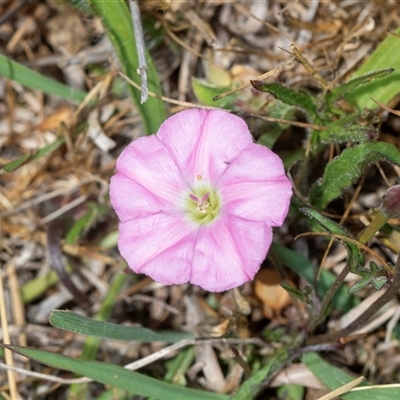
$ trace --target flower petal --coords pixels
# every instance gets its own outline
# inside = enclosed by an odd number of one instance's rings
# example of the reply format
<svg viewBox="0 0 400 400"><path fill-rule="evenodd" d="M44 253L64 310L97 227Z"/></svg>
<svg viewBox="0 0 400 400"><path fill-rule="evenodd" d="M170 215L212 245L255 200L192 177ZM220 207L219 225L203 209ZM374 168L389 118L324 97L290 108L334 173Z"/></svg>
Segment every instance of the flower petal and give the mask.
<svg viewBox="0 0 400 400"><path fill-rule="evenodd" d="M219 292L236 287L254 278L255 273L259 270L261 264L265 257L272 240L272 228L261 222L251 222L232 216L226 216L218 219L215 223L208 227L202 227L196 245L190 282L201 287L206 290Z"/></svg>
<svg viewBox="0 0 400 400"><path fill-rule="evenodd" d="M118 159L116 167L117 173L122 174L136 182L157 196L173 204L179 204L180 200L180 193L189 188L183 179L168 151L155 135L152 136L142 137L137 139L125 148Z"/></svg>
<svg viewBox="0 0 400 400"><path fill-rule="evenodd" d="M190 273L190 268L193 257L193 247L195 242L196 230L187 222L182 214L168 214L160 213L160 214L120 223L118 245L120 253L125 259L131 269L138 273L143 273L148 275L155 280L164 284L179 284L189 281Z"/></svg>
<svg viewBox="0 0 400 400"><path fill-rule="evenodd" d="M187 182L194 182L198 180L205 184L209 184L216 181L234 158L244 149L252 144L252 137L245 122L241 118L223 111L213 110L189 109L176 114L168 119L159 129L157 136L170 152L170 154L181 173L185 178Z"/></svg>
<svg viewBox="0 0 400 400"><path fill-rule="evenodd" d="M176 213L182 210L180 207L176 206L165 200L159 197L133 180L120 173L118 173L111 178L110 187L110 198L113 206L120 220L123 222L133 219L152 215L164 212L165 213Z"/></svg>
<svg viewBox="0 0 400 400"><path fill-rule="evenodd" d="M282 162L278 156L270 150L260 145L254 145L242 151L239 155L229 166L216 185L222 197L222 204L221 212L254 221L263 221L272 226L281 226L287 214L292 192L292 186L285 174Z"/></svg>

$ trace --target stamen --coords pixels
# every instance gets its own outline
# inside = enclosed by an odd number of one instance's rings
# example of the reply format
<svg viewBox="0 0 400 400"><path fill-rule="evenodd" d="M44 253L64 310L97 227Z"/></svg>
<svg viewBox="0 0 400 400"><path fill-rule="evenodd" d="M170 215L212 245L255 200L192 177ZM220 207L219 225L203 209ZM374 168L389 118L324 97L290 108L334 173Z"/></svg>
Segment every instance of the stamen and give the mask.
<svg viewBox="0 0 400 400"><path fill-rule="evenodd" d="M199 198L196 196L192 194L189 194L189 197L196 202L199 202Z"/></svg>

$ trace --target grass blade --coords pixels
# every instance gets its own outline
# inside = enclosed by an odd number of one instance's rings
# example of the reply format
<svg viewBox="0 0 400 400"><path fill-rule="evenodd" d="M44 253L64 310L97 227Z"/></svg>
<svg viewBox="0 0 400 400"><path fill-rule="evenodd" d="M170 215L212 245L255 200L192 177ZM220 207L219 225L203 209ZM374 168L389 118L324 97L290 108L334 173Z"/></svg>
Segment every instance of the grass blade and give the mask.
<svg viewBox="0 0 400 400"><path fill-rule="evenodd" d="M62 355L30 348L8 345L4 345L5 348L52 367L70 371L76 374L82 375L101 383L125 390L133 394L138 394L144 396L153 397L163 400L227 400L228 396L173 385L123 368L119 366L96 361L81 360L75 359Z"/></svg>
<svg viewBox="0 0 400 400"><path fill-rule="evenodd" d="M345 96L348 101L360 109L366 108L373 109L379 107L371 98L383 103L388 104L393 98L399 94L400 90L398 83L400 79L400 53L398 49L400 45L400 38L390 33L388 35L351 78L352 79L373 71L391 68L396 69L393 73L383 78L375 80L355 89L353 92L349 93ZM400 35L400 27L394 33Z"/></svg>
<svg viewBox="0 0 400 400"><path fill-rule="evenodd" d="M193 334L188 332L175 332L163 331L157 332L146 328L134 326L124 326L102 321L94 320L74 313L70 311L55 310L50 314L49 322L54 326L77 333L91 336L114 340L127 341L135 341L148 342L159 341L169 343L175 343L188 338L193 338Z"/></svg>
<svg viewBox="0 0 400 400"><path fill-rule="evenodd" d="M83 101L87 93L73 88L45 76L17 62L10 59L0 53L0 75L17 82L33 90L39 90L47 94L54 95L69 100L77 102Z"/></svg>
<svg viewBox="0 0 400 400"><path fill-rule="evenodd" d="M123 69L124 74L140 86L141 82L140 76L137 72L139 65L139 61L137 55L135 39L130 13L125 1L121 0L108 1L100 0L88 0L92 7L100 17L111 41L117 53ZM167 116L164 104L161 100L152 97L148 98L147 102L141 105L141 93L136 89L129 85L130 92L133 100L141 116L144 127L147 134L155 133ZM161 95L161 89L157 72L147 51L148 77L148 90Z"/></svg>

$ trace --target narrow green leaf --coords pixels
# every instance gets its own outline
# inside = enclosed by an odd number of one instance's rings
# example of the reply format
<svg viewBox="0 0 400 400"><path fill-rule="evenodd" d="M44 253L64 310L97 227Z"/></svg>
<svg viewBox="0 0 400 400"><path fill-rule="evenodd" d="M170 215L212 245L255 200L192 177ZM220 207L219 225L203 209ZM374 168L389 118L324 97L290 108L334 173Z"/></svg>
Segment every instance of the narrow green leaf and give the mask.
<svg viewBox="0 0 400 400"><path fill-rule="evenodd" d="M125 1L121 0L106 1L102 0L88 0L92 7L99 16L117 53L123 69L124 74L140 86L140 76L137 72L139 65L134 34L132 24L131 14ZM133 100L141 116L145 130L148 135L156 132L161 124L167 117L165 106L162 100L150 96L147 101L141 105L140 100L141 95L139 90L129 85L130 92ZM147 51L148 77L148 90L161 95L161 88L157 72L148 52Z"/></svg>
<svg viewBox="0 0 400 400"><path fill-rule="evenodd" d="M316 124L318 119L317 114L317 107L314 98L308 93L304 91L296 91L292 89L286 87L278 83L265 83L261 81L251 81L253 87L258 90L269 93L284 103L288 105L297 107L305 111Z"/></svg>
<svg viewBox="0 0 400 400"><path fill-rule="evenodd" d="M372 109L379 107L371 98L383 103L387 104L400 93L400 87L398 83L400 80L400 52L398 51L400 44L400 39L398 36L400 33L400 27L393 33L388 33L387 37L383 40L355 73L352 78L360 76L369 72L391 68L395 69L395 72L385 77L361 86L345 96L348 101L359 109L367 108Z"/></svg>
<svg viewBox="0 0 400 400"><path fill-rule="evenodd" d="M251 375L239 388L231 400L250 400L255 398L257 394L261 387L263 381L276 370L276 368L286 361L288 357L288 354L286 350L280 350L268 360L266 364L262 368Z"/></svg>
<svg viewBox="0 0 400 400"><path fill-rule="evenodd" d="M310 371L326 386L332 391L354 380L356 378L339 368L331 365L324 360L316 353L308 353L303 355L302 360ZM375 388L371 389L351 392L341 395L344 400L391 400L400 398L400 388ZM364 383L358 386L368 386L369 384Z"/></svg>
<svg viewBox="0 0 400 400"><path fill-rule="evenodd" d="M349 81L337 87L331 92L326 95L325 100L330 104L331 104L345 94L350 92L356 89L357 87L362 86L374 80L386 77L394 72L394 68L388 68L366 73L362 75L349 80Z"/></svg>
<svg viewBox="0 0 400 400"><path fill-rule="evenodd" d="M163 400L227 400L228 396L173 385L147 376L136 372L130 371L119 366L96 361L82 360L76 359L61 355L30 348L16 346L4 345L4 347L37 361L55 368L71 371L76 374L82 375L104 384L113 386L117 388L126 390L131 393Z"/></svg>
<svg viewBox="0 0 400 400"><path fill-rule="evenodd" d="M29 68L0 54L0 75L17 82L33 90L39 90L47 94L58 96L65 99L77 102L82 102L87 93L73 88L32 70Z"/></svg>
<svg viewBox="0 0 400 400"><path fill-rule="evenodd" d="M326 166L322 179L314 184L310 192L309 199L311 203L318 208L323 209L333 200L342 195L344 190L353 184L362 174L366 166L372 163L382 160L386 160L396 165L400 165L400 153L394 145L383 142L365 143L346 149Z"/></svg>
<svg viewBox="0 0 400 400"><path fill-rule="evenodd" d="M49 322L54 326L77 333L107 339L125 341L129 341L152 342L157 341L169 343L173 343L178 342L184 339L193 338L193 334L189 332L160 331L156 332L146 328L134 326L124 326L102 321L93 320L89 318L74 313L70 311L54 310L49 317Z"/></svg>
<svg viewBox="0 0 400 400"><path fill-rule="evenodd" d="M94 318L98 321L106 321L110 318L118 297L121 292L123 285L126 283L130 276L122 272L117 272L113 277L113 278L106 296L102 303L99 311ZM97 359L96 358L102 340L100 337L88 336L85 341L82 352L82 358L89 360ZM72 384L69 388L68 398L80 399L84 400L88 398L88 384Z"/></svg>
<svg viewBox="0 0 400 400"><path fill-rule="evenodd" d="M7 172L11 172L17 169L21 166L29 162L34 161L54 151L60 147L65 142L65 138L59 138L52 143L38 150L32 154L28 154L8 163L1 168L0 169L0 173L2 171Z"/></svg>
<svg viewBox="0 0 400 400"><path fill-rule="evenodd" d="M351 238L351 237L340 225L326 217L317 211L306 207L299 209L305 214L316 222L324 229L329 232L333 234L339 235ZM349 242L342 240L341 242L344 244L348 252L348 263L350 271L356 273L358 266L365 264L365 259L360 250L354 243Z"/></svg>
<svg viewBox="0 0 400 400"><path fill-rule="evenodd" d="M297 289L286 283L283 282L280 284L284 290L288 292L290 296L304 303L307 303L307 298L303 292L302 290ZM310 287L309 288L312 290Z"/></svg>
<svg viewBox="0 0 400 400"><path fill-rule="evenodd" d="M46 273L38 276L30 280L25 284L21 288L21 297L24 304L28 304L33 301L39 297L47 290L51 287L55 285L59 280L57 273L52 269Z"/></svg>

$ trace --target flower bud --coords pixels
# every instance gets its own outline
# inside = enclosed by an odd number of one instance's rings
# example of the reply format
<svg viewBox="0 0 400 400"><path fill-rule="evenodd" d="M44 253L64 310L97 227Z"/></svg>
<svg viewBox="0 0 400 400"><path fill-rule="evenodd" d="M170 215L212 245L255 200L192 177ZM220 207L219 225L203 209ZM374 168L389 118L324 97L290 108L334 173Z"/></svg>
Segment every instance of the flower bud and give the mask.
<svg viewBox="0 0 400 400"><path fill-rule="evenodd" d="M396 185L387 190L387 191L383 197L382 196L382 201L380 206L380 210L383 214L389 218L396 218L400 217L400 185Z"/></svg>

